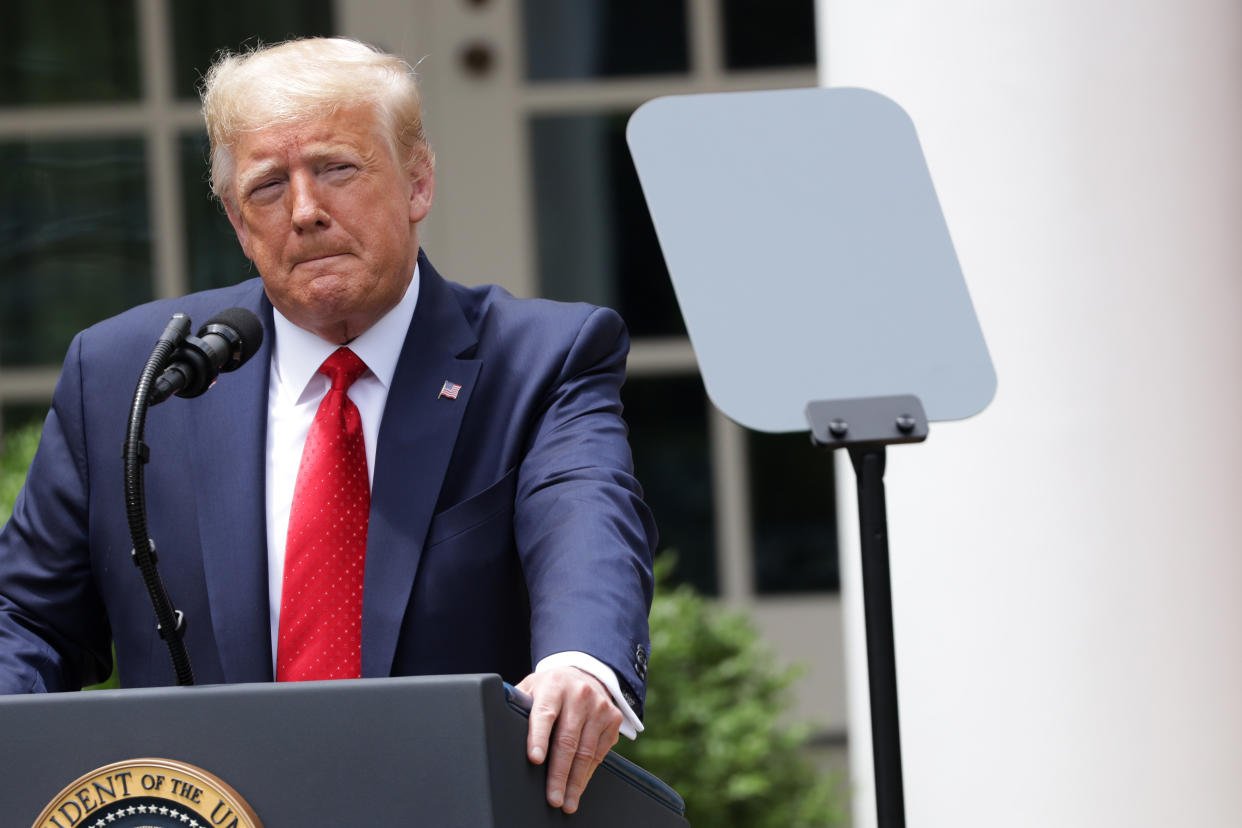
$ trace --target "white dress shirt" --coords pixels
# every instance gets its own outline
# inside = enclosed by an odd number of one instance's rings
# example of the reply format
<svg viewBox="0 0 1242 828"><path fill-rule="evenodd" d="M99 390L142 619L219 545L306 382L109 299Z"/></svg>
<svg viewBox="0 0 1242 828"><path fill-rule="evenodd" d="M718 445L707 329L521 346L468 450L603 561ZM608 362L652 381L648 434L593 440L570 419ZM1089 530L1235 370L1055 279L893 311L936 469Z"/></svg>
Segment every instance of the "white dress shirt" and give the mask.
<svg viewBox="0 0 1242 828"><path fill-rule="evenodd" d="M327 377L317 372L322 362L340 346L298 327L274 309L274 339L270 369L266 455L267 486L266 499L269 600L273 663L275 666L287 534L296 478L305 442L318 407L331 385ZM391 382L413 316L419 292L419 274L417 266L410 284L400 303L347 346L369 367L348 389L348 397L355 403L361 416L367 460L369 481L373 479L378 434ZM644 726L624 700L615 671L596 658L581 652L560 652L540 660L536 672L562 666L574 666L596 677L606 686L625 719L621 728L622 734L634 739Z"/></svg>

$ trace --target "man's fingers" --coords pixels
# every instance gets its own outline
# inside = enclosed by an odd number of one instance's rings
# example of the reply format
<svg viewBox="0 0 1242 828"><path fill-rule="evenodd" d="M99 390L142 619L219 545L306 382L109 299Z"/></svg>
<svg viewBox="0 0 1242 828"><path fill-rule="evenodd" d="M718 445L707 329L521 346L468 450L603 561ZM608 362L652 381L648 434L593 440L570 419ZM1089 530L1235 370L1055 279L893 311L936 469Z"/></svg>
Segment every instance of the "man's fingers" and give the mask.
<svg viewBox="0 0 1242 828"><path fill-rule="evenodd" d="M577 810L580 798L596 768L619 738L619 730L624 717L598 680L574 668L564 668L531 675L516 686L534 698L528 726L527 754L534 764L547 763L546 799L550 805L571 814Z"/></svg>
<svg viewBox="0 0 1242 828"><path fill-rule="evenodd" d="M572 762L565 786L565 793L563 799L563 810L567 813L573 813L577 810L579 799L598 763L595 755L598 740L590 741L586 738L581 738L578 743L577 748L572 756Z"/></svg>
<svg viewBox="0 0 1242 828"><path fill-rule="evenodd" d="M569 779L565 784L565 813L573 813L578 810L578 800L595 774L595 770L609 753L617 741L617 727L611 726L611 722L605 722L601 728L597 722L591 721L582 731L582 736L578 743L578 749L574 753L574 762L569 771Z"/></svg>
<svg viewBox="0 0 1242 828"><path fill-rule="evenodd" d="M530 713L528 728L527 750L530 761L535 764L542 764L548 754L549 740L558 716L561 712L562 698L560 694L539 695L535 700ZM519 684L519 689L530 692Z"/></svg>
<svg viewBox="0 0 1242 828"><path fill-rule="evenodd" d="M562 708L560 718L556 725L548 771L546 792L548 803L554 807L562 807L565 803L567 783L576 760L581 740L583 721L580 709L572 704L564 704Z"/></svg>
<svg viewBox="0 0 1242 828"><path fill-rule="evenodd" d="M596 752L596 766L604 760L609 752L617 743L620 735L619 729L623 716L617 716L618 724L616 728L602 733L597 743Z"/></svg>
<svg viewBox="0 0 1242 828"><path fill-rule="evenodd" d="M597 707L586 721L577 743L565 789L562 809L567 813L573 813L577 810L579 798L587 786L596 769L618 739L621 715L609 702L606 707Z"/></svg>
<svg viewBox="0 0 1242 828"><path fill-rule="evenodd" d="M579 781L574 778L578 767L578 762L576 761L567 786L563 810L567 813L574 813L577 809L579 798L585 790L596 770L606 757L608 753L618 740L618 734L614 733L610 738L606 731L597 740L595 750L590 753L589 761L585 762L585 772ZM580 745L579 756L586 756L585 739Z"/></svg>

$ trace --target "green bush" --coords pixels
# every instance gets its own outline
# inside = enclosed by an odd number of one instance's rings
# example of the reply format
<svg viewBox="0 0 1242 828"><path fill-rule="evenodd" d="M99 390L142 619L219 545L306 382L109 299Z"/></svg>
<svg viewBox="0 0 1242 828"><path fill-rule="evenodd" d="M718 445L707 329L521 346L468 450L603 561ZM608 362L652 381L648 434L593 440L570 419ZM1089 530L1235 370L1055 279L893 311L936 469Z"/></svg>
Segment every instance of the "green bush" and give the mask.
<svg viewBox="0 0 1242 828"><path fill-rule="evenodd" d="M37 447L42 427L40 423L34 423L4 434L0 441L0 526L8 520L17 496L25 480L28 468Z"/></svg>
<svg viewBox="0 0 1242 828"><path fill-rule="evenodd" d="M694 826L748 828L805 828L846 824L846 808L839 784L815 767L805 751L811 727L788 724L792 686L802 671L777 668L774 655L761 641L749 617L716 607L685 585L670 589L666 584L673 562L666 556L657 562L657 589L651 615L652 654L650 658L646 704L646 730L634 743L623 739L616 750L671 784L687 802L687 818Z"/></svg>

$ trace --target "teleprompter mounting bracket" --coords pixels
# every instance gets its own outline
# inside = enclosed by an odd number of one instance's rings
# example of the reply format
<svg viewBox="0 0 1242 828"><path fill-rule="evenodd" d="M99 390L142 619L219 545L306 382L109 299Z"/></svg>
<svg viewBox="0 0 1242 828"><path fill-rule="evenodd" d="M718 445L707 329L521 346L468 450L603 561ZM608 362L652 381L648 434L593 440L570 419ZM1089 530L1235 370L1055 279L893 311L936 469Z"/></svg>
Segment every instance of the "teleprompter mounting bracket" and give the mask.
<svg viewBox="0 0 1242 828"><path fill-rule="evenodd" d="M919 398L913 395L892 396L809 402L806 408L806 416L811 428L812 442L827 448L844 448L865 444L898 444L924 441L928 435L928 420Z"/></svg>

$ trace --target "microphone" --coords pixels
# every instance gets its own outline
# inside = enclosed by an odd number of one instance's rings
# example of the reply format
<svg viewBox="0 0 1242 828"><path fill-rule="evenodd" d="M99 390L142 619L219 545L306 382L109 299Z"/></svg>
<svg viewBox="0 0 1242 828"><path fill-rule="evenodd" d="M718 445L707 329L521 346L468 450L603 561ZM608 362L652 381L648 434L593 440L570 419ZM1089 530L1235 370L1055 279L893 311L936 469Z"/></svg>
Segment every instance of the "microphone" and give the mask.
<svg viewBox="0 0 1242 828"><path fill-rule="evenodd" d="M251 358L258 350L263 338L263 328L257 316L249 310L234 307L220 312L199 329L197 336L186 336L183 343L172 355L170 363L153 385L148 398L148 405L155 405L175 394L187 398L199 396L213 384L219 373L235 370Z"/></svg>

